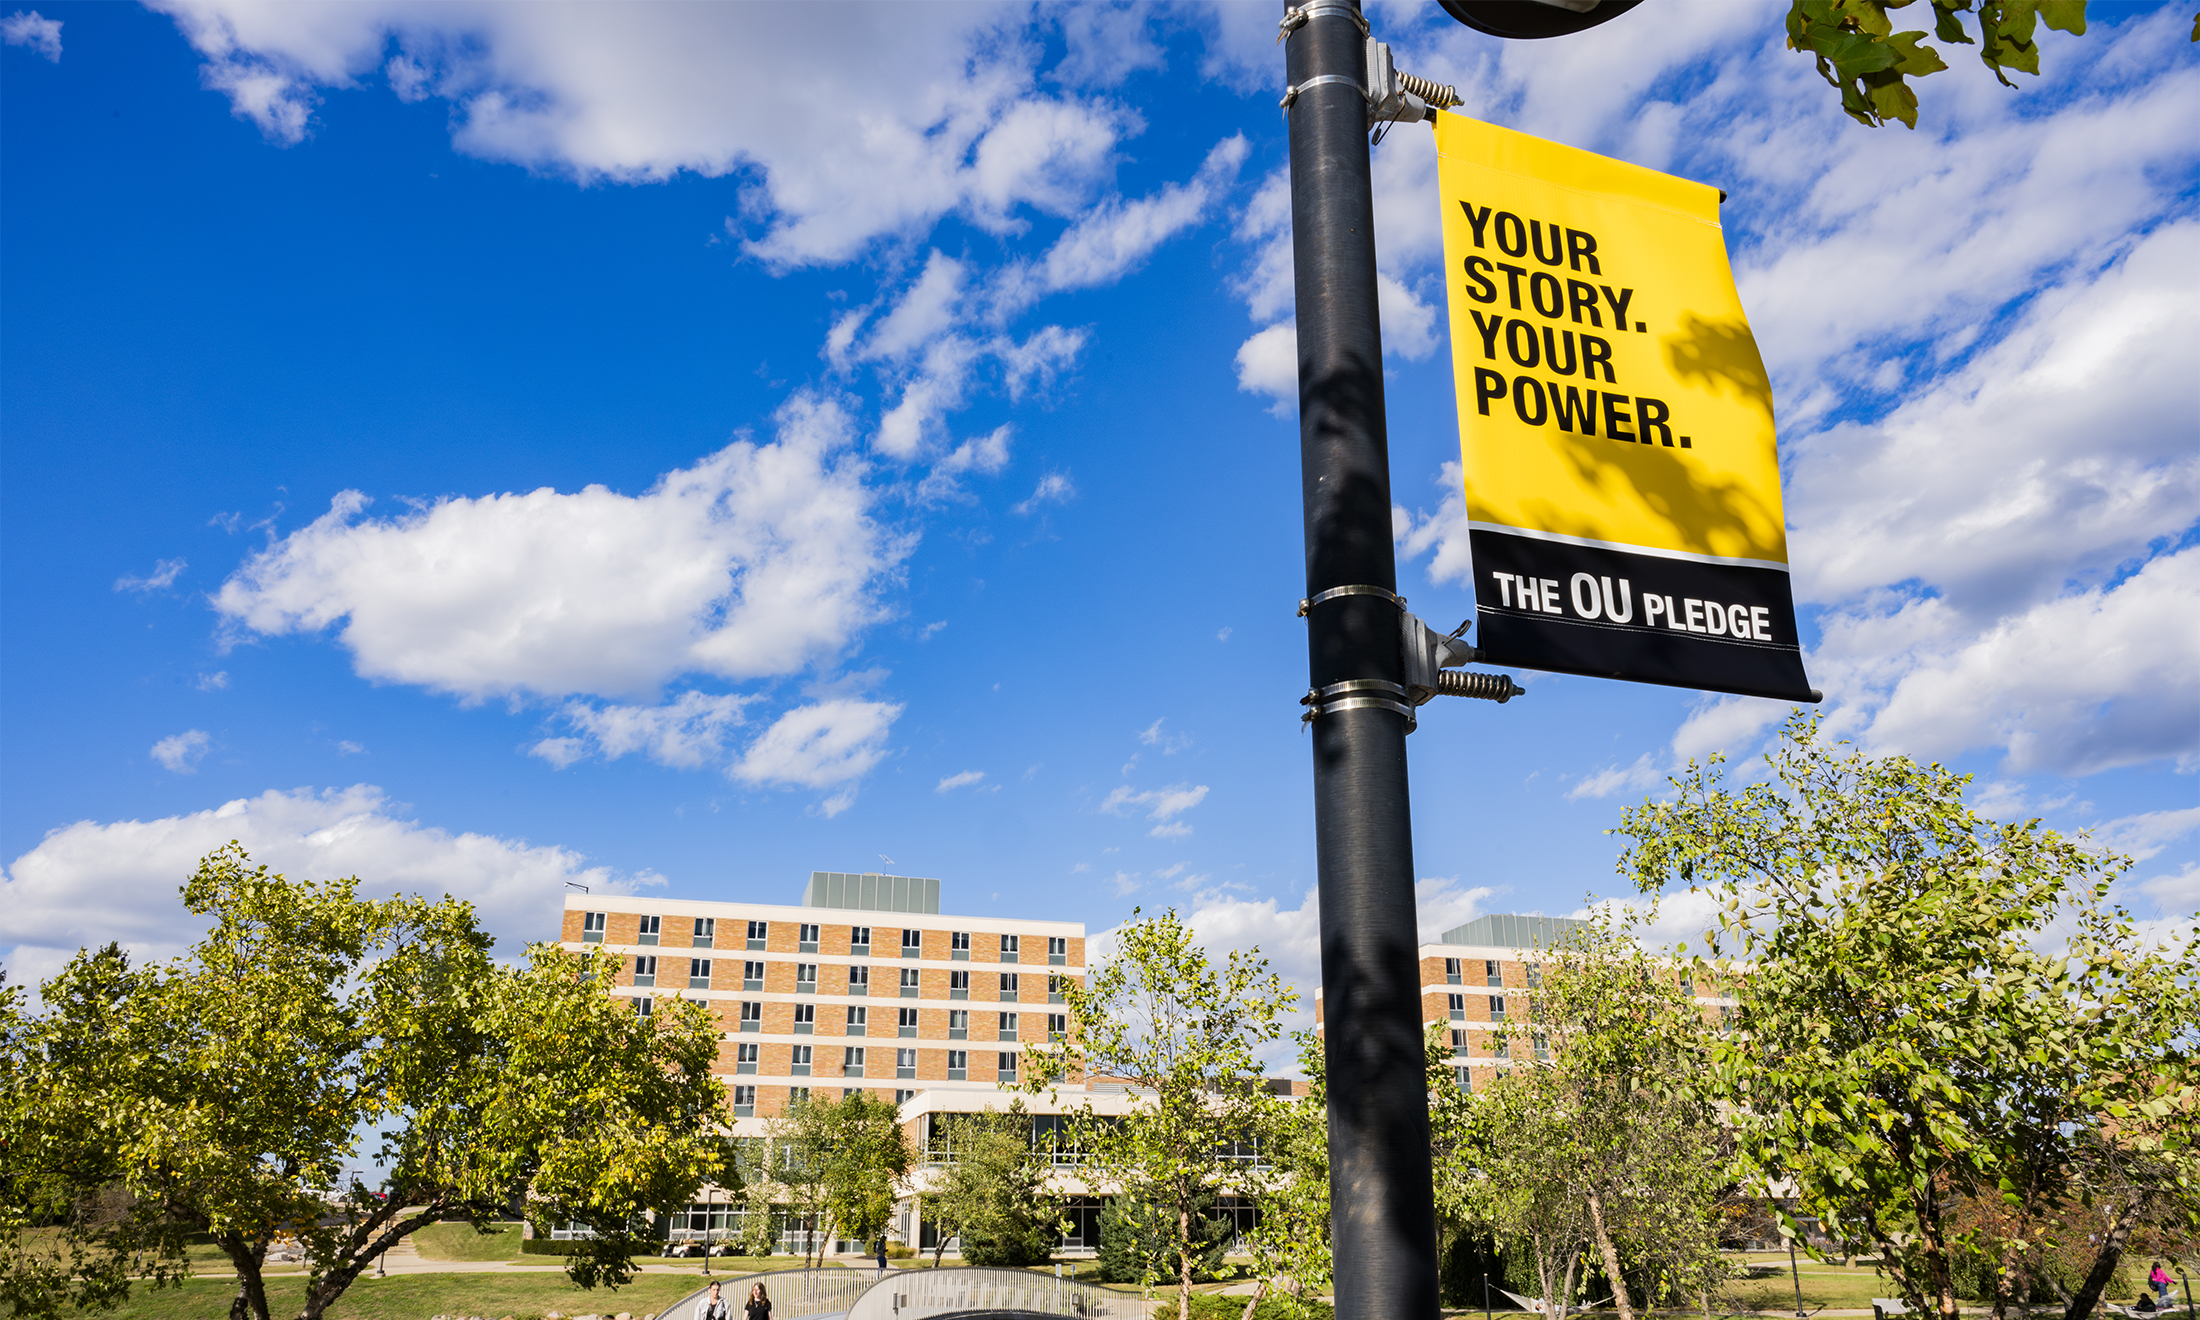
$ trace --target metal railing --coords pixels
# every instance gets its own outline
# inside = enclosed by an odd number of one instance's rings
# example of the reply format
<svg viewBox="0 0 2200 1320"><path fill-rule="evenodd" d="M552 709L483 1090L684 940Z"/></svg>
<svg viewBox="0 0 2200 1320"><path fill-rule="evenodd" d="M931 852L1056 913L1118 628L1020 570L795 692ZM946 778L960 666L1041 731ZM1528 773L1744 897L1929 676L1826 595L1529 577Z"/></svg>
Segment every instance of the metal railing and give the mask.
<svg viewBox="0 0 2200 1320"><path fill-rule="evenodd" d="M1092 1320L1151 1320L1155 1303L1140 1296L1115 1292L1093 1285L1018 1270L966 1267L928 1270L891 1271L874 1283L848 1310L847 1320L923 1320L927 1317L985 1313L1006 1313L1069 1316Z"/></svg>
<svg viewBox="0 0 2200 1320"><path fill-rule="evenodd" d="M831 1269L798 1269L751 1274L706 1281L702 1286L659 1312L665 1320L691 1320L698 1303L706 1296L711 1282L720 1284L730 1317L741 1318L750 1287L761 1280L772 1302L773 1320L803 1320L807 1317L841 1316L849 1312L860 1298L879 1281L871 1270L836 1268Z"/></svg>

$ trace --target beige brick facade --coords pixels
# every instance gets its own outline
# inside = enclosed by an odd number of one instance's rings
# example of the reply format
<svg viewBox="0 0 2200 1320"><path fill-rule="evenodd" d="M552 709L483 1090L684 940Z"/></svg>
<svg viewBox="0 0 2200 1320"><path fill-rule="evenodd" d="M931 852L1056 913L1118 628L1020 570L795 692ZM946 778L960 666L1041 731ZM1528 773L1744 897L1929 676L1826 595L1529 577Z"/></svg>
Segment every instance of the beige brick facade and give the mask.
<svg viewBox="0 0 2200 1320"><path fill-rule="evenodd" d="M1011 1086L1001 1079L1000 1055L1012 1055L1021 1073L1023 1053L1067 1020L1059 980L1085 976L1085 928L1079 923L632 897L572 895L566 901L561 933L564 947L577 951L599 944L622 958L615 993L640 1005L678 998L703 1000L722 1030L716 1070L733 1094L738 1131L781 1111L797 1088L865 1089L891 1100L927 1091L932 1108L1006 1107ZM851 1073L850 1049L863 1050L859 1077ZM914 947L903 944L905 930L918 932Z"/></svg>

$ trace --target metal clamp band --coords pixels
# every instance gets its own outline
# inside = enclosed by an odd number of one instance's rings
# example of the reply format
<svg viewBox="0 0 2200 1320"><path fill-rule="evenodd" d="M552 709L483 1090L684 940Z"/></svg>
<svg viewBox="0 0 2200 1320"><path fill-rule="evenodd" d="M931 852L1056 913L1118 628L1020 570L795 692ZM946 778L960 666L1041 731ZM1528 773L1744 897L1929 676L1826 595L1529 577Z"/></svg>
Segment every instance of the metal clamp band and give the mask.
<svg viewBox="0 0 2200 1320"><path fill-rule="evenodd" d="M1314 0L1316 2L1298 7L1298 13L1308 21L1320 17L1345 17L1355 23L1364 34L1369 30L1369 23L1365 16L1354 6L1333 0Z"/></svg>
<svg viewBox="0 0 2200 1320"><path fill-rule="evenodd" d="M1384 709L1400 715L1406 720L1406 732L1413 732L1417 726L1417 712L1403 686L1383 680L1361 679L1345 681L1310 690L1300 701L1309 708L1302 716L1302 724L1308 724L1327 714L1357 709Z"/></svg>
<svg viewBox="0 0 2200 1320"><path fill-rule="evenodd" d="M1289 108L1303 92L1322 85L1340 83L1350 86L1364 97L1365 91L1360 81L1349 75L1332 73L1315 76L1301 83L1288 86L1279 104L1281 108Z"/></svg>
<svg viewBox="0 0 2200 1320"><path fill-rule="evenodd" d="M1327 702L1332 698L1357 693L1379 693L1403 700L1408 698L1407 689L1402 685L1385 680L1369 679L1354 679L1331 684L1318 689L1311 689L1301 700L1302 705L1319 705Z"/></svg>
<svg viewBox="0 0 2200 1320"><path fill-rule="evenodd" d="M1299 617L1306 617L1313 607L1333 599L1354 595L1373 595L1386 598L1403 610L1408 603L1405 598L1388 589L1366 584L1352 584L1328 589L1312 596L1301 600L1297 613Z"/></svg>

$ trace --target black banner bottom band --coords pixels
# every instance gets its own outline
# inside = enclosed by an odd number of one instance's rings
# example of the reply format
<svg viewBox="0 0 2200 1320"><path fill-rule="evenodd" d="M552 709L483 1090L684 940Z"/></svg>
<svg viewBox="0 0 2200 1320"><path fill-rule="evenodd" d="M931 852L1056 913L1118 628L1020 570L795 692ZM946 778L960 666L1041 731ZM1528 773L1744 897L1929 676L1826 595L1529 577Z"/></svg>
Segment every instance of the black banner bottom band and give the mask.
<svg viewBox="0 0 2200 1320"><path fill-rule="evenodd" d="M1810 703L1821 701L1803 669L1788 573L1784 569L1670 558L1609 547L1571 544L1473 527L1470 536L1478 619L1473 642L1484 663Z"/></svg>

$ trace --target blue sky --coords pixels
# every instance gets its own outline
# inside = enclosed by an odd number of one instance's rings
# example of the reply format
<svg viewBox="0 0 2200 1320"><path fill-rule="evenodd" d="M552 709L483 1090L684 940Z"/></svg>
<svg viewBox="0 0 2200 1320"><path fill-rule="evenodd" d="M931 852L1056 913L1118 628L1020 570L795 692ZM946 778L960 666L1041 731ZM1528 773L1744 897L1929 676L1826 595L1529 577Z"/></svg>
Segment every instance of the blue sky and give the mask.
<svg viewBox="0 0 2200 1320"><path fill-rule="evenodd" d="M0 962L34 980L80 945L114 938L157 957L193 936L173 894L199 854L234 836L280 869L468 896L509 948L549 933L566 885L793 903L812 868L940 876L947 910L1117 923L1134 904L1180 906L1219 944L1259 943L1304 982L1315 970L1297 464L1290 391L1289 216L1272 7L276 5L212 0L154 6L40 4L0 22L0 666ZM1977 773L1982 805L2098 833L2141 858L2122 897L2150 920L2200 909L2200 422L2188 378L2200 327L2200 70L2178 9L2096 4L2088 37L2045 36L2046 76L2009 93L1964 51L1920 87L1924 128L1863 130L1779 37L1777 7L1669 2L1569 41L1501 46L1418 6L1370 10L1404 68L1459 85L1474 115L1727 187L1730 249L1777 391L1797 594L1830 729ZM1565 912L1618 889L1607 827L1689 755L1756 753L1783 706L1526 673L1526 699L1431 707L1412 739L1417 866L1428 933L1486 910ZM1375 151L1401 590L1445 629L1470 613L1429 134L1401 128Z"/></svg>

